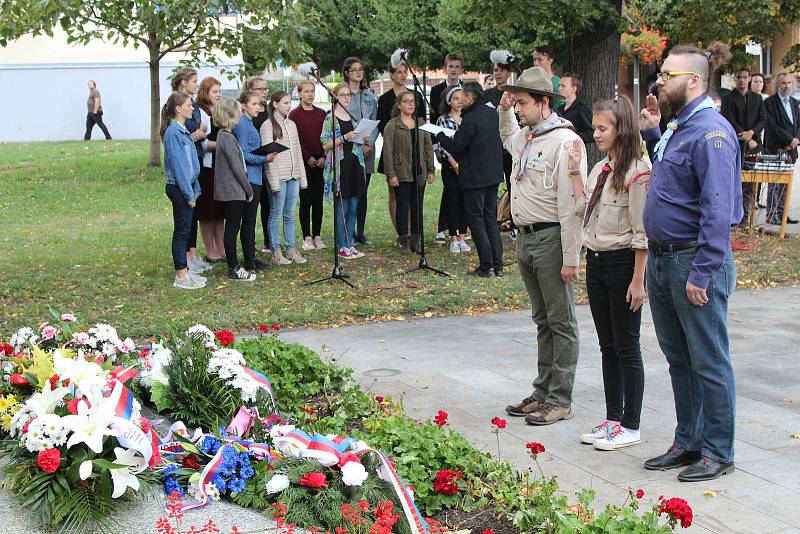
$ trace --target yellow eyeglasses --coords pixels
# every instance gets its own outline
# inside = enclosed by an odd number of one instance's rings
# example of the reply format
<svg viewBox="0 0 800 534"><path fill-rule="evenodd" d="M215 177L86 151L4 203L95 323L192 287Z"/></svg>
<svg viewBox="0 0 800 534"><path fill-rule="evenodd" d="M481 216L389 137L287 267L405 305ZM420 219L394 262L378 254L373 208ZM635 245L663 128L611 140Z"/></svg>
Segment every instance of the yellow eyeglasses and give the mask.
<svg viewBox="0 0 800 534"><path fill-rule="evenodd" d="M687 75L700 76L700 74L696 72L690 71L663 71L657 75L665 82L669 81L671 78L682 75Z"/></svg>

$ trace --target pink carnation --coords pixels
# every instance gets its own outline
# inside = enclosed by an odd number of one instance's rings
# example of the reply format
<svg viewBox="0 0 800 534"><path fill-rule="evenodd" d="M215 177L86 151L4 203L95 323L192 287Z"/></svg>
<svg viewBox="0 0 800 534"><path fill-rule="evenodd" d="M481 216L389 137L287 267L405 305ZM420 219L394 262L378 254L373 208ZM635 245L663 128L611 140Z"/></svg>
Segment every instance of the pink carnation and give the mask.
<svg viewBox="0 0 800 534"><path fill-rule="evenodd" d="M61 321L68 322L73 322L73 323L77 321L77 319L75 315L71 313L65 313L61 315Z"/></svg>
<svg viewBox="0 0 800 534"><path fill-rule="evenodd" d="M47 340L52 339L58 334L58 330L54 327L49 325L45 325L41 330L41 335L43 340Z"/></svg>

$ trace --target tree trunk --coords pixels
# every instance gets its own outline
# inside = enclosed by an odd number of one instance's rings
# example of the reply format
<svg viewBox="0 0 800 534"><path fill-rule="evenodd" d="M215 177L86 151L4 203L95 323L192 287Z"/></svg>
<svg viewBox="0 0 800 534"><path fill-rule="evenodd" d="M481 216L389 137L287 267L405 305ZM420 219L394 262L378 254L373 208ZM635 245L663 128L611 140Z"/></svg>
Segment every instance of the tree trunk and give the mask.
<svg viewBox="0 0 800 534"><path fill-rule="evenodd" d="M569 49L570 57L569 70L580 75L583 80L583 86L581 92L581 99L589 106L597 102L614 98L616 85L618 80L618 64L620 48L620 34L615 25L602 24L595 27L593 32L588 32L577 36L570 40ZM601 159L600 154L593 142L587 148L590 167ZM621 13L622 0L614 1L618 13Z"/></svg>
<svg viewBox="0 0 800 534"><path fill-rule="evenodd" d="M160 167L161 161L160 118L160 57L160 44L152 40L148 43L149 55L150 93L150 136L149 157L148 166L153 167Z"/></svg>

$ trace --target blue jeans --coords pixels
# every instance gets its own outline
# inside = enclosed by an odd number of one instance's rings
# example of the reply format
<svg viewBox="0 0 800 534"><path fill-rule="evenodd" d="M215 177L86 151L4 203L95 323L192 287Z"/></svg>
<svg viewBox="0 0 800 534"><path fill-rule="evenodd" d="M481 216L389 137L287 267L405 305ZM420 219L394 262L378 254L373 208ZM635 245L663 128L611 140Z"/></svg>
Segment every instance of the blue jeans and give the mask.
<svg viewBox="0 0 800 534"><path fill-rule="evenodd" d="M708 303L698 307L689 301L685 288L695 254L695 250L686 250L660 256L649 254L647 270L647 283L651 310L659 345L668 362L673 391L677 423L673 445L688 451L699 451L704 455L721 462L733 461L735 424L735 380L729 353L729 343L727 329L727 306L736 284L736 270L730 249L723 264L710 281L707 290Z"/></svg>
<svg viewBox="0 0 800 534"><path fill-rule="evenodd" d="M273 252L279 249L281 245L280 236L280 220L283 219L284 243L287 249L295 247L295 209L299 195L299 180L294 178L293 179L280 182L280 190L276 192L272 191L270 193L269 234L270 245ZM269 187L266 183L263 187Z"/></svg>
<svg viewBox="0 0 800 534"><path fill-rule="evenodd" d="M174 228L172 236L172 243L171 247L174 266L176 271L187 268L187 260L186 256L194 209L190 207L180 190L179 186L172 184L166 184L165 191L173 206L173 216Z"/></svg>
<svg viewBox="0 0 800 534"><path fill-rule="evenodd" d="M334 196L334 203L336 226L337 249L354 247L355 232L359 197L347 197L341 198Z"/></svg>

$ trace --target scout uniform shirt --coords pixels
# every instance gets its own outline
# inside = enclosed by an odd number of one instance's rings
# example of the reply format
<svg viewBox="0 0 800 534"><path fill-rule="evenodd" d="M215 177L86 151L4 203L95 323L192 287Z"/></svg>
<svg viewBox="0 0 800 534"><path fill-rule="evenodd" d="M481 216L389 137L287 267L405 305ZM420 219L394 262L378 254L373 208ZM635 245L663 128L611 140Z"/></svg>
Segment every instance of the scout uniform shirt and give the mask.
<svg viewBox="0 0 800 534"><path fill-rule="evenodd" d="M607 165L612 168L607 178L600 198L582 229L582 243L588 249L594 251L609 251L623 249L648 249L643 220L643 213L651 167L649 162L640 159L632 162L625 176L623 191L617 191L612 185L613 165L607 157L595 165L587 180L585 195L575 202L575 213L583 219L586 209L593 194L603 167Z"/></svg>
<svg viewBox="0 0 800 534"><path fill-rule="evenodd" d="M644 213L644 224L648 239L660 244L673 244L697 241L697 250L688 279L694 286L705 289L714 273L721 267L730 248L730 226L738 224L743 215L739 143L730 123L714 108L706 108L693 113L707 96L703 95L689 102L671 122L673 131L660 160L654 148L661 135L658 127L643 131L642 136L647 143L653 166Z"/></svg>
<svg viewBox="0 0 800 534"><path fill-rule="evenodd" d="M532 129L527 126L521 129L512 108L506 111L499 108L500 133L504 148L512 155L511 190L511 207L512 219L517 226L547 222L559 222L564 266L579 266L581 219L574 212L573 192L568 170L570 149L575 139L580 139L571 128L571 123L560 118L553 112L544 123ZM581 175L585 177L587 170L586 152L584 148L580 165ZM523 162L523 155L528 158Z"/></svg>

